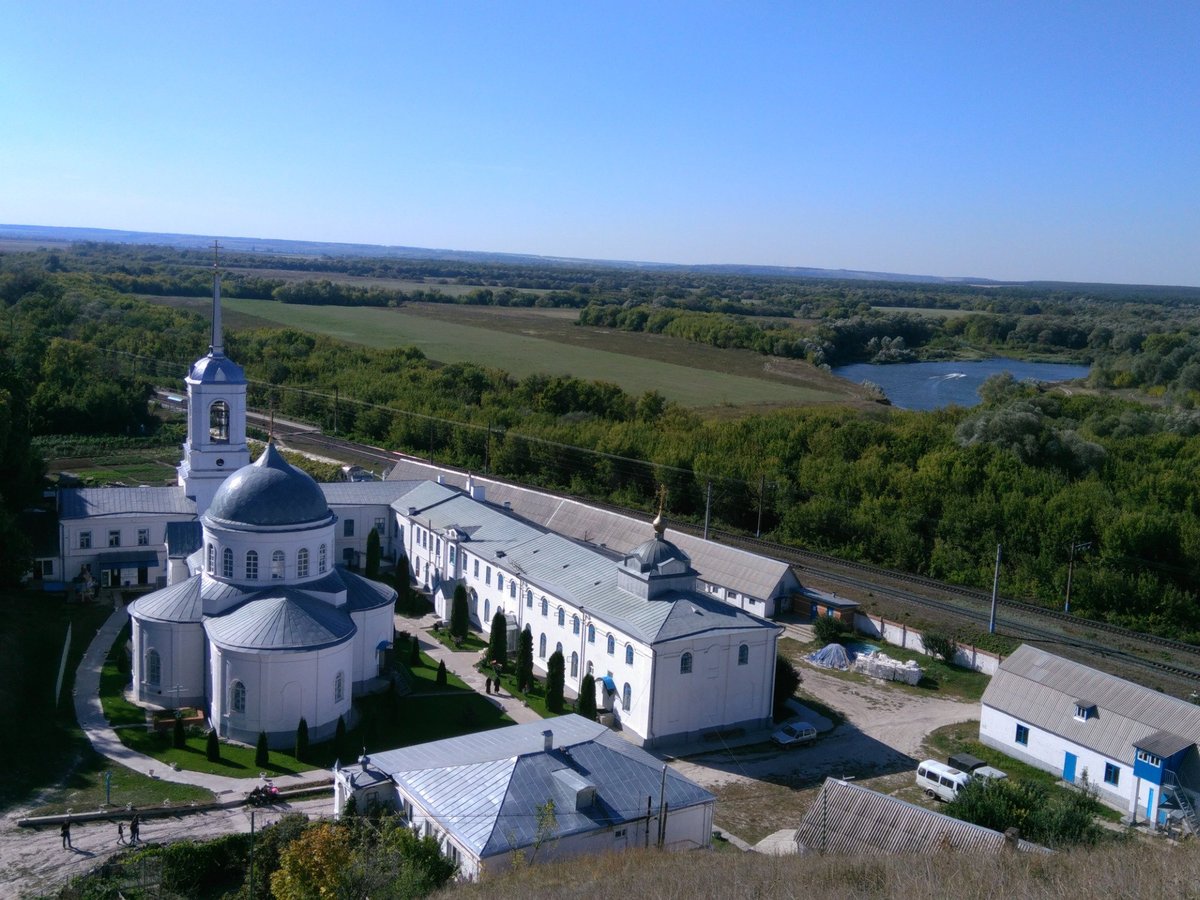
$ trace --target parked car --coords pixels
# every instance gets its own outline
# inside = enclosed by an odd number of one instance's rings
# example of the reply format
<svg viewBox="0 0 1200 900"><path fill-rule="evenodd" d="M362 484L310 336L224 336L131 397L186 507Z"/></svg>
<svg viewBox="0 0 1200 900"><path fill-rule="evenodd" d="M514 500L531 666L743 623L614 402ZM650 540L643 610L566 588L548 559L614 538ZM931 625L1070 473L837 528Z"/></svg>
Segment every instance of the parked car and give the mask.
<svg viewBox="0 0 1200 900"><path fill-rule="evenodd" d="M809 743L815 740L817 736L817 732L814 726L804 721L799 721L786 724L772 734L771 740L782 748L787 749Z"/></svg>
<svg viewBox="0 0 1200 900"><path fill-rule="evenodd" d="M959 792L971 779L971 775L934 760L926 760L920 763L916 771L916 783L925 790L926 795L931 798L936 797L947 802L954 800Z"/></svg>

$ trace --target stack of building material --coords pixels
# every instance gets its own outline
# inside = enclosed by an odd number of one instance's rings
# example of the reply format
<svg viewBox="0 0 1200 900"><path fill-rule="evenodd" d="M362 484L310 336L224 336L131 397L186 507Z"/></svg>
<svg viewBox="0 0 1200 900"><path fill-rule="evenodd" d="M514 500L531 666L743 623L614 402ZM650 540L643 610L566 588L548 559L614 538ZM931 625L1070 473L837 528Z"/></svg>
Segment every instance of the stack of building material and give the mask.
<svg viewBox="0 0 1200 900"><path fill-rule="evenodd" d="M915 685L922 679L923 671L914 660L902 661L893 659L880 652L869 655L860 656L856 658L854 667L855 671L875 678L892 681L898 681L911 685Z"/></svg>
<svg viewBox="0 0 1200 900"><path fill-rule="evenodd" d="M845 647L836 643L832 643L806 657L813 664L821 667L837 669L844 671L849 669L849 659Z"/></svg>

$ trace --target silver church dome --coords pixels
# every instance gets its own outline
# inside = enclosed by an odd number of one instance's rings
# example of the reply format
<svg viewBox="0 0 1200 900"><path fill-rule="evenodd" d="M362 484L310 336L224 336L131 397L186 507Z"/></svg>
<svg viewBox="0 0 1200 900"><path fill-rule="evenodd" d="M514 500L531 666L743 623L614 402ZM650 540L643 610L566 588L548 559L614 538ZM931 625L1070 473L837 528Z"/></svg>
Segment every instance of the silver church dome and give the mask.
<svg viewBox="0 0 1200 900"><path fill-rule="evenodd" d="M267 448L257 460L234 473L219 488L205 516L218 522L238 525L275 526L308 524L329 521L333 517L323 491L309 475L290 465L276 449L273 443L268 443Z"/></svg>

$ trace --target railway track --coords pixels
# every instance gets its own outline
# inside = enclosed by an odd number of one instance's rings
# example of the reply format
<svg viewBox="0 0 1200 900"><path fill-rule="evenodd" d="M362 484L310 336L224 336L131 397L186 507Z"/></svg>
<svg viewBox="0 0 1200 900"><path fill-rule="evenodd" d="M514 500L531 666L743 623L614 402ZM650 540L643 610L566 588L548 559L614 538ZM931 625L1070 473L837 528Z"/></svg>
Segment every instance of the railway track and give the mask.
<svg viewBox="0 0 1200 900"><path fill-rule="evenodd" d="M1200 687L1200 647L1098 621L1083 618L1010 598L998 597L997 604L1006 636L1049 644L1120 663L1150 673L1170 677L1191 688ZM743 535L710 529L709 537L731 546L770 556L821 578L987 627L990 615L990 594L973 589ZM390 466L400 461L428 462L423 458L331 437L306 426L275 421L275 432L295 443L306 443L331 452L352 453L355 457ZM626 516L642 516L644 512L585 497L572 498ZM1151 654L1165 650L1196 661L1196 667L1155 658ZM672 522L674 528L700 537L704 529L682 522ZM1072 632L1111 634L1117 641L1105 643ZM521 487L518 483L488 475L489 479ZM960 599L954 600L930 596L931 591Z"/></svg>

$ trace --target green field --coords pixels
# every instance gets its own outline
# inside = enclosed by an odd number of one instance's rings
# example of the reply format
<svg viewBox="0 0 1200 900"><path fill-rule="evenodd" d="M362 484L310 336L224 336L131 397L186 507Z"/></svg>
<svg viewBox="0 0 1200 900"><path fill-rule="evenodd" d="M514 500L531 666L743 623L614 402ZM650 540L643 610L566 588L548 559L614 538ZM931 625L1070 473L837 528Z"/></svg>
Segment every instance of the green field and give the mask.
<svg viewBox="0 0 1200 900"><path fill-rule="evenodd" d="M259 325L285 326L324 334L352 343L381 348L416 345L431 359L443 362L471 362L504 370L519 378L538 372L613 382L636 395L652 389L681 404L694 408L784 406L859 400L858 388L792 361L775 360L745 351L715 350L657 335L629 334L598 329L581 329L565 321L562 311L522 311L521 317L497 308L449 306L445 310L302 306L250 300L223 300L224 306L237 317L227 320L236 327ZM738 360L742 370L761 373L757 376L730 372L728 363L716 364L716 356ZM663 357L701 361L704 365L686 365ZM796 373L779 375L781 367Z"/></svg>
<svg viewBox="0 0 1200 900"><path fill-rule="evenodd" d="M972 310L909 307L893 306L872 306L873 310L884 313L905 313L932 318L945 319L956 318L973 314Z"/></svg>

